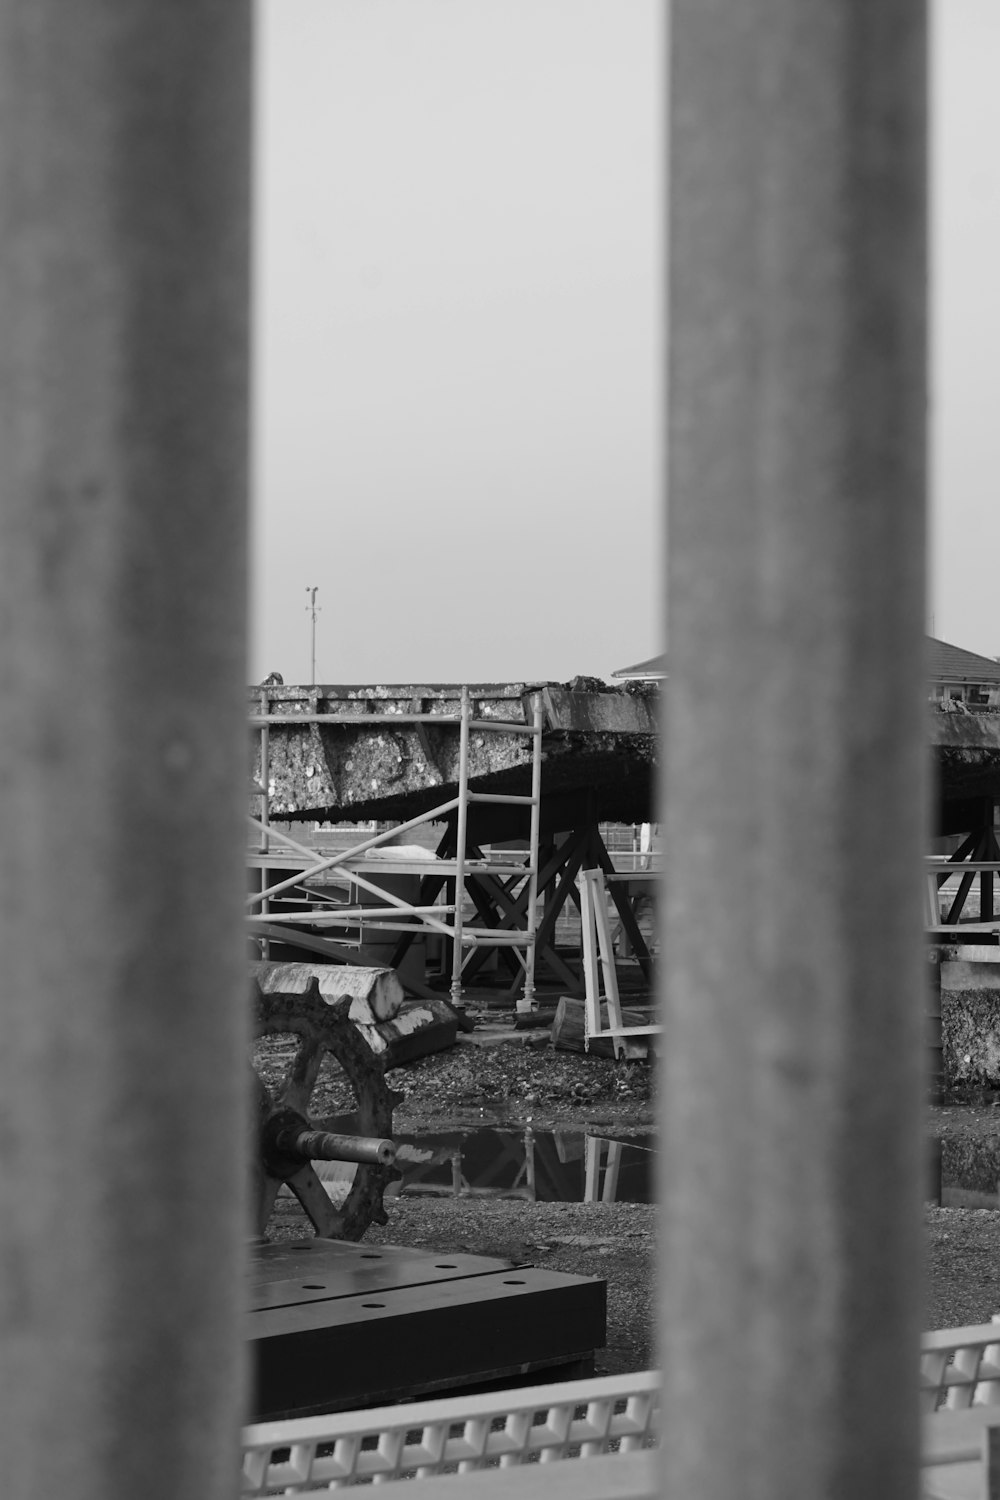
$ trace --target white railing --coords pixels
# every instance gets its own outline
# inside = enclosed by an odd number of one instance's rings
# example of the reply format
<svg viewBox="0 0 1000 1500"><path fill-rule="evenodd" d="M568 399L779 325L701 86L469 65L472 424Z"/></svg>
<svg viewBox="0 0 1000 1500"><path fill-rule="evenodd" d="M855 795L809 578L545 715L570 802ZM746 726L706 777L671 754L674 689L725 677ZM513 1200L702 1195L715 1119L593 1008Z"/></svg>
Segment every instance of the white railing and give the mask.
<svg viewBox="0 0 1000 1500"><path fill-rule="evenodd" d="M243 1433L242 1496L298 1495L376 1483L388 1500L400 1480L399 1496L419 1497L437 1491L421 1482L467 1477L455 1494L500 1497L537 1494L543 1485L551 1500L602 1500L606 1497L652 1497L659 1494L660 1375L646 1372L249 1426ZM995 1323L925 1333L920 1358L921 1446L921 1495L924 1500L959 1500L995 1496L1000 1475L1000 1327ZM559 1464L542 1478L535 1466Z"/></svg>
<svg viewBox="0 0 1000 1500"><path fill-rule="evenodd" d="M629 1455L653 1447L657 1442L660 1376L654 1371L323 1416L261 1424L243 1430L243 1496L292 1495L361 1484L470 1474L475 1471L565 1460L586 1460L610 1454Z"/></svg>

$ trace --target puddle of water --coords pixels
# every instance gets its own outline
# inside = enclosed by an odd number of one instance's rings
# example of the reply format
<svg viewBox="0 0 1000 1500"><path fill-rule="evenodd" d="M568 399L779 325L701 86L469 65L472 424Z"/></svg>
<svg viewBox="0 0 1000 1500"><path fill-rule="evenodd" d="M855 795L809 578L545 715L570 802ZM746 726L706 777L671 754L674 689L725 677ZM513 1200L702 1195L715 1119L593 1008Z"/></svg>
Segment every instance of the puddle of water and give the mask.
<svg viewBox="0 0 1000 1500"><path fill-rule="evenodd" d="M985 1208L1000 1212L1000 1136L977 1137L958 1136L931 1141L930 1146L929 1186L928 1198L944 1207L967 1208Z"/></svg>
<svg viewBox="0 0 1000 1500"><path fill-rule="evenodd" d="M388 1187L386 1195L457 1197L490 1196L540 1201L645 1203L654 1201L655 1136L649 1134L615 1137L573 1129L544 1131L496 1126L451 1132L398 1135L396 1165L402 1176ZM985 1208L1000 1212L1000 1137L959 1136L928 1141L925 1199L945 1207ZM348 1191L354 1170L351 1164L316 1162L315 1168L331 1197L338 1202ZM347 1115L321 1122L326 1129L350 1131L360 1128L357 1119Z"/></svg>
<svg viewBox="0 0 1000 1500"><path fill-rule="evenodd" d="M573 1128L544 1131L498 1124L448 1132L395 1133L400 1180L390 1184L384 1196L491 1196L546 1201L589 1202L653 1202L654 1135L646 1134L616 1136ZM313 1167L336 1202L347 1192L354 1170L350 1164L316 1162ZM317 1122L320 1128L347 1133L361 1129L356 1115L341 1115Z"/></svg>
<svg viewBox="0 0 1000 1500"><path fill-rule="evenodd" d="M578 1130L544 1131L479 1128L466 1132L398 1136L396 1165L403 1176L393 1189L406 1196L492 1196L540 1201L595 1202L650 1202L652 1194L653 1137L646 1135L615 1140Z"/></svg>

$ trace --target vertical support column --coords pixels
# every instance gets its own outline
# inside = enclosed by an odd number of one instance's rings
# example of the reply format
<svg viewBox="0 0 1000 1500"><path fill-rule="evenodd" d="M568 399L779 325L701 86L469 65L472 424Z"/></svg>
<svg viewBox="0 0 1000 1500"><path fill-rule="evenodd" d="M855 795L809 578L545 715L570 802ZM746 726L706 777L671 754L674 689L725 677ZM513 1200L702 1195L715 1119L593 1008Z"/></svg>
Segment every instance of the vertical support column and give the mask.
<svg viewBox="0 0 1000 1500"><path fill-rule="evenodd" d="M234 1495L243 1389L241 1252L245 1236L245 942L242 919L246 799L245 584L250 6L225 0L7 0L0 11L0 709L2 716L0 919L5 1021L0 1058L0 1451L6 1500L72 1493L80 1500Z"/></svg>
<svg viewBox="0 0 1000 1500"><path fill-rule="evenodd" d="M917 1436L914 1390L920 1320L921 1073L924 984L920 859L924 829L923 619L925 444L925 15L916 0L674 0L671 45L669 682L666 691L666 965L662 1123L664 1451L670 1491L691 1500L902 1500L915 1492Z"/></svg>
<svg viewBox="0 0 1000 1500"><path fill-rule="evenodd" d="M983 818L984 830L982 842L983 852L981 857L985 861L991 861L996 858L995 817L995 804L992 798L984 798L983 803ZM994 877L991 871L981 871L980 876L980 898L979 921L991 921L994 916Z"/></svg>
<svg viewBox="0 0 1000 1500"><path fill-rule="evenodd" d="M529 863L528 892L526 919L526 941L523 991L516 1003L517 1012L528 1013L536 1009L535 986L536 942L538 922L537 915L539 866L540 859L539 842L541 791L541 747L543 727L543 711L541 694L537 693L532 696L532 771L528 858Z"/></svg>
<svg viewBox="0 0 1000 1500"><path fill-rule="evenodd" d="M470 698L468 686L463 685L461 692L460 715L460 756L458 802L456 813L456 876L454 884L454 904L451 1003L457 1009L464 1010L464 1001L462 975L464 950L462 941L464 912L466 847L467 841Z"/></svg>
<svg viewBox="0 0 1000 1500"><path fill-rule="evenodd" d="M260 819L263 826L260 838L260 852L265 855L270 851L271 839L268 831L270 823L270 727L265 723L260 730L260 774L261 778ZM261 715L268 716L270 709L270 697L265 688L261 693ZM270 955L270 940L264 937L260 944L261 959L267 960ZM271 909L270 900L266 896L262 899L260 910L262 918L266 919ZM267 887L268 872L265 864L260 871L261 887Z"/></svg>

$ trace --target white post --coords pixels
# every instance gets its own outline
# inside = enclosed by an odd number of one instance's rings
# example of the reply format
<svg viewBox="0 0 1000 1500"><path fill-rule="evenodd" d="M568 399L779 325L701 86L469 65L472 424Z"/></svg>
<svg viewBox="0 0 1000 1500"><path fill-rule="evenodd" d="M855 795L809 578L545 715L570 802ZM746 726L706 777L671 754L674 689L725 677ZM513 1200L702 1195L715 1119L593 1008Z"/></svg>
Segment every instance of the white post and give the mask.
<svg viewBox="0 0 1000 1500"><path fill-rule="evenodd" d="M524 967L525 971L522 995L516 1002L516 1010L521 1013L529 1013L536 1009L535 980L539 859L539 832L540 826L543 711L541 694L537 693L532 696L532 771L528 858L529 868L526 922L527 929Z"/></svg>
<svg viewBox="0 0 1000 1500"><path fill-rule="evenodd" d="M211 1500L236 1494L243 1397L242 1248L246 1232L244 834L247 781L245 603L250 8L229 0L8 0L0 9L0 705L2 720L0 915L5 1020L0 1057L0 1487L6 1500L73 1494L79 1500Z"/></svg>
<svg viewBox="0 0 1000 1500"><path fill-rule="evenodd" d="M662 1103L662 1326L666 1492L694 1500L911 1500L917 1481L916 1369L921 1310L922 1045L923 631L925 440L925 18L922 0L675 0L672 13L670 265L669 606L665 805L667 885Z"/></svg>
<svg viewBox="0 0 1000 1500"><path fill-rule="evenodd" d="M456 866L453 928L454 938L451 995L451 1004L457 1009L464 1010L464 1000L462 974L463 964L463 932L468 804L470 696L468 686L464 684L461 691L460 716L460 755L458 801L456 812Z"/></svg>

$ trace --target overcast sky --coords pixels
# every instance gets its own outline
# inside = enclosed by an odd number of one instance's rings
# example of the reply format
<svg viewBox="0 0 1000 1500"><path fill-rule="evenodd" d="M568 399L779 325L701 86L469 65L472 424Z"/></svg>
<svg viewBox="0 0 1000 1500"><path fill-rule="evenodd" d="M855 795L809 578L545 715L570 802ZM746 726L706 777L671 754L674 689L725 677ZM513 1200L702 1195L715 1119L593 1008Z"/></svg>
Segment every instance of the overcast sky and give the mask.
<svg viewBox="0 0 1000 1500"><path fill-rule="evenodd" d="M601 676L661 649L660 544L664 12L662 0L258 0L255 419L251 679L278 669L288 682L310 680L309 588L317 585L316 679L327 682L565 679L579 672ZM936 0L933 31L932 388L933 537L929 607L937 636L1000 656L997 353L1000 348L1000 0Z"/></svg>

